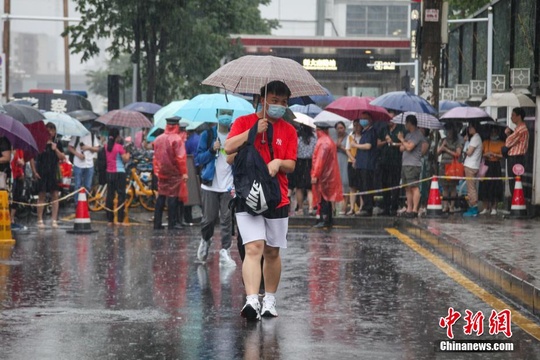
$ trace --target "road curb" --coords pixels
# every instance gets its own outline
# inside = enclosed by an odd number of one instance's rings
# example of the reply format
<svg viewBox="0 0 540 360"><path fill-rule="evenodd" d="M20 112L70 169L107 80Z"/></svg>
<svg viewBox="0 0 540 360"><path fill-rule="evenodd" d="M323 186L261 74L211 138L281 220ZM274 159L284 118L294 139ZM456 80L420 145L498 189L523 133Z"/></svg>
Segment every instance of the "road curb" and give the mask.
<svg viewBox="0 0 540 360"><path fill-rule="evenodd" d="M478 279L491 287L524 308L540 320L540 289L530 282L536 278L520 269L511 266L491 257L487 254L479 255L474 253L469 246L458 239L431 229L420 221L408 221L400 219L396 225L399 230L417 240L420 244L441 255L452 263L466 270Z"/></svg>

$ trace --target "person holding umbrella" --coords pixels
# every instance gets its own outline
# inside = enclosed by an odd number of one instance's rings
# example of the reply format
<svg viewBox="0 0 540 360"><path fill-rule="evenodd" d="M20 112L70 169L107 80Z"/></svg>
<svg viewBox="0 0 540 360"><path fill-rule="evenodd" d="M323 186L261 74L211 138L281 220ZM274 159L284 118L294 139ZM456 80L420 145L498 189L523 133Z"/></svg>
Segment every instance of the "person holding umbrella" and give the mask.
<svg viewBox="0 0 540 360"><path fill-rule="evenodd" d="M401 144L399 149L402 153L402 182L406 187L407 210L402 217L413 218L418 217L419 205L421 196L419 187L417 183L420 179L422 163L422 145L425 140L424 136L417 125L418 123L415 115L407 115L405 122L405 127L408 132L404 137L402 132L398 133L398 138Z"/></svg>
<svg viewBox="0 0 540 360"><path fill-rule="evenodd" d="M58 215L59 207L58 198L60 189L58 185L57 176L59 162L65 160L65 156L63 152L63 147L61 141L57 139L56 126L50 122L45 125L49 135L45 150L30 162L34 180L37 181L38 195L38 204L44 204L46 193L50 193L52 202L52 228L58 227ZM44 230L45 226L43 219L44 206L42 205L37 208L38 223L37 227Z"/></svg>
<svg viewBox="0 0 540 360"><path fill-rule="evenodd" d="M463 215L465 217L474 217L478 216L478 209L477 205L478 201L477 180L473 178L477 176L479 170L482 157L482 140L479 133L480 125L476 120L469 123L468 130L468 134L470 139L468 147L465 151L466 157L464 162L464 166L467 188L469 208Z"/></svg>
<svg viewBox="0 0 540 360"><path fill-rule="evenodd" d="M288 182L286 174L294 171L297 157L297 134L295 128L283 119L291 93L289 88L283 81L272 81L260 88L262 110L256 113L238 118L233 124L225 145L225 152L230 155L236 153L241 146L247 141L250 130L253 126L257 126L257 135L253 144L267 165L270 175L277 177L281 192L281 203L274 209L269 209L261 215L254 216L247 212L247 205L242 201L237 202L236 209L236 218L240 234L245 246L245 256L243 264L242 273L246 291L246 302L240 314L249 320L260 320L261 316L272 317L277 317L275 294L278 288L281 275L281 265L280 248L287 248L288 217L290 202L288 196ZM263 275L265 284L265 294L262 304L262 310L258 297L259 288L261 281L261 260L264 255ZM272 143L268 144L266 130L272 125Z"/></svg>
<svg viewBox="0 0 540 360"><path fill-rule="evenodd" d="M154 172L158 179L158 197L155 208L154 217L154 230L158 230L163 229L162 219L165 202L167 202L168 216L168 229L182 229L181 224L176 224L178 214L177 213L181 188L188 181L186 154L183 135L179 134L179 127L180 117L175 116L166 119L167 123L164 133L158 136L154 142L154 149L153 166Z"/></svg>
<svg viewBox="0 0 540 360"><path fill-rule="evenodd" d="M108 135L108 140L105 148L106 162L107 193L106 202L106 206L108 209L112 209L114 205L114 199L117 194L118 197L118 222L123 225L124 217L124 210L126 194L126 175L125 164L130 158L130 154L126 151L121 143L122 141L118 128L110 128ZM107 221L109 226L114 225L114 212L107 210Z"/></svg>
<svg viewBox="0 0 540 360"><path fill-rule="evenodd" d="M440 140L437 150L437 155L441 157L441 160L439 164L439 176L445 176L446 167L454 161L458 161L461 156L464 141L462 137L460 136L458 126L451 123L452 122L447 122L444 126L446 137ZM443 194L443 199L450 197L454 199L457 197L457 190L458 180L452 180L440 179ZM450 212L454 212L455 208L455 202L453 199L449 204L448 200L443 200L442 204L443 206L443 212L447 213Z"/></svg>
<svg viewBox="0 0 540 360"><path fill-rule="evenodd" d="M313 155L313 163L311 173L311 179L314 202L319 202L320 216L320 220L313 228L319 228L332 227L333 223L332 217L333 207L332 203L343 201L343 191L337 154L337 146L329 136L329 129L331 125L325 122L317 122L317 141Z"/></svg>

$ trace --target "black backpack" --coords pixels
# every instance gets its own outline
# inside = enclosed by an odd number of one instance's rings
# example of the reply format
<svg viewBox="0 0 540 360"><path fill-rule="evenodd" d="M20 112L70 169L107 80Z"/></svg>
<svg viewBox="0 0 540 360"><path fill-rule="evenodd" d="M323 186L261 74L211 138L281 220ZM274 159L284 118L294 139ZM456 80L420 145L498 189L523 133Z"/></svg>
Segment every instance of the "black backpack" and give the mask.
<svg viewBox="0 0 540 360"><path fill-rule="evenodd" d="M240 147L234 161L234 183L236 195L242 202L247 212L253 215L260 215L266 211L275 209L281 203L281 194L279 182L276 177L272 177L268 171L267 165L257 150L254 146L254 142L257 134L258 122L256 122L249 132L248 139L246 143ZM272 136L273 131L270 123L267 132L268 144L271 156L273 160Z"/></svg>

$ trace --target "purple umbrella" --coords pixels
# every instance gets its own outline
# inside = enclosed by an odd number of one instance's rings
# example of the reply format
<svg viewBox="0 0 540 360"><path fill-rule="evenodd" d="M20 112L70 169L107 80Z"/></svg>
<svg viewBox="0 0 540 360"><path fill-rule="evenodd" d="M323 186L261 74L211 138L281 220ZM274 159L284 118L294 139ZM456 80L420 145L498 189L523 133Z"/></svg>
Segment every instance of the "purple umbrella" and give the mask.
<svg viewBox="0 0 540 360"><path fill-rule="evenodd" d="M19 149L33 153L38 153L38 147L32 135L28 129L21 123L8 115L4 114L0 114L0 133L7 138L15 149Z"/></svg>
<svg viewBox="0 0 540 360"><path fill-rule="evenodd" d="M444 114L440 118L441 121L487 121L493 121L492 117L486 112L482 109L477 107L455 107Z"/></svg>
<svg viewBox="0 0 540 360"><path fill-rule="evenodd" d="M124 107L123 110L130 110L152 115L154 114L162 108L162 106L154 103L146 102L134 102Z"/></svg>

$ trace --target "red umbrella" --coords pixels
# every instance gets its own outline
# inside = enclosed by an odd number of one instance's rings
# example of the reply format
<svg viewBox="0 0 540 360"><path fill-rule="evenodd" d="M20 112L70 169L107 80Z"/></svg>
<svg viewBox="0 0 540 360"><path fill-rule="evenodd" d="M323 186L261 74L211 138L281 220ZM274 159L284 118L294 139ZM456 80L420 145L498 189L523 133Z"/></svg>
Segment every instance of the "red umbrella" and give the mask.
<svg viewBox="0 0 540 360"><path fill-rule="evenodd" d="M359 119L363 113L369 113L374 121L389 121L391 117L387 110L378 106L371 105L370 102L376 98L372 97L346 96L338 99L328 105L325 110L335 113L351 120Z"/></svg>
<svg viewBox="0 0 540 360"><path fill-rule="evenodd" d="M150 128L154 125L141 113L136 111L124 110L113 110L97 118L95 122L99 122L108 126L122 127L133 128Z"/></svg>

